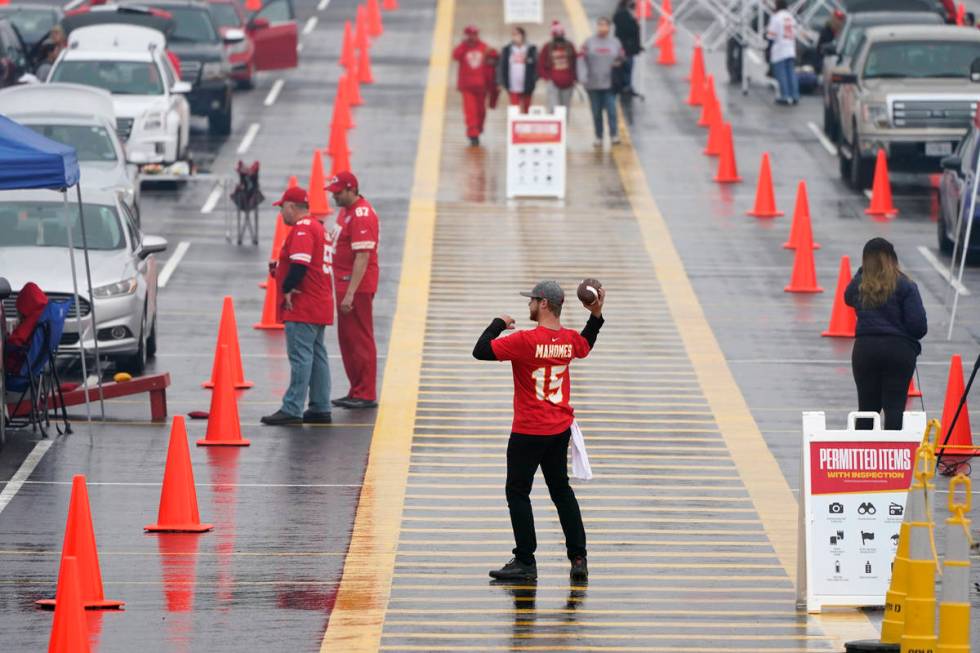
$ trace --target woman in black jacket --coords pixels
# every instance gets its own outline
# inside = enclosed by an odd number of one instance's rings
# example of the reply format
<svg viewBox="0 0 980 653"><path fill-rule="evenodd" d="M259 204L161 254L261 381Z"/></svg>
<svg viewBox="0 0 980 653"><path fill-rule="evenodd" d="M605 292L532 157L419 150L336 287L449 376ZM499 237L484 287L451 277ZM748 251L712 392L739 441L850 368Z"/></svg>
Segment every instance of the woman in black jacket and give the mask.
<svg viewBox="0 0 980 653"><path fill-rule="evenodd" d="M510 106L521 106L521 113L527 113L537 79L537 51L534 45L527 44L525 30L519 26L515 26L512 31L512 41L503 48L498 65L499 77L501 84L509 94Z"/></svg>
<svg viewBox="0 0 980 653"><path fill-rule="evenodd" d="M620 41L626 55L623 65L620 70L622 76L621 89L632 89L632 75L634 59L643 49L640 40L640 26L634 15L634 0L620 0L613 16L613 22L615 29L615 35Z"/></svg>
<svg viewBox="0 0 980 653"><path fill-rule="evenodd" d="M921 348L919 341L927 334L927 318L917 286L900 270L896 253L891 243L883 238L872 238L864 247L862 265L844 292L845 303L855 309L857 314L856 338L852 353L852 367L858 394L859 411L884 412L884 429L901 430L909 386ZM858 428L870 429L870 420L858 420Z"/></svg>

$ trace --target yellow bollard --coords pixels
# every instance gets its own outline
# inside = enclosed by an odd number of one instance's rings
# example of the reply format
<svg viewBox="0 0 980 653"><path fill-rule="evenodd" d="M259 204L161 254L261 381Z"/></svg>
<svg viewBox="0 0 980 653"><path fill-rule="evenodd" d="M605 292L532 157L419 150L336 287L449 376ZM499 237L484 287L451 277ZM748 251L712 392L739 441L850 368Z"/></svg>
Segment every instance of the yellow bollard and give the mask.
<svg viewBox="0 0 980 653"><path fill-rule="evenodd" d="M970 566L969 551L971 542L970 531L970 520L966 517L971 505L971 483L969 478L961 473L952 479L949 486L949 510L951 515L946 521L946 551L943 564L942 600L939 607L939 631L937 653L970 653L970 609L969 596ZM956 502L956 491L961 485L966 493L962 502Z"/></svg>
<svg viewBox="0 0 980 653"><path fill-rule="evenodd" d="M934 449L924 445L917 452L913 483L908 496L909 528L908 590L905 599L905 614L904 629L900 644L900 653L936 653L936 602L935 589L936 559L935 555L929 481L934 477L936 460Z"/></svg>
<svg viewBox="0 0 980 653"><path fill-rule="evenodd" d="M886 644L899 644L904 630L905 615L904 610L907 591L910 535L910 513L909 497L907 496L903 520L900 529L896 554L892 566L892 576L886 595L880 642ZM920 447L934 447L940 431L940 423L936 420L931 420L928 424ZM920 450L916 450L916 461Z"/></svg>

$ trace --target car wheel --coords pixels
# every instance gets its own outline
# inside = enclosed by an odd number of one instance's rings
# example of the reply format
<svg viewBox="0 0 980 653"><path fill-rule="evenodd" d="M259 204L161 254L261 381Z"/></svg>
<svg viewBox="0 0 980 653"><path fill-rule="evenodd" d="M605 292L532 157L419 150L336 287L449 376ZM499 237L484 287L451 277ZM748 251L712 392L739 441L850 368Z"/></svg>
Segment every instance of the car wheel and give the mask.
<svg viewBox="0 0 980 653"><path fill-rule="evenodd" d="M951 255L954 247L954 242L947 236L945 221L941 216L937 223L937 237L939 250L946 255Z"/></svg>
<svg viewBox="0 0 980 653"><path fill-rule="evenodd" d="M823 112L823 129L828 138L832 141L836 141L838 138L839 127L836 118L832 109L830 106L825 106Z"/></svg>
<svg viewBox="0 0 980 653"><path fill-rule="evenodd" d="M138 348L136 353L121 358L118 367L121 367L120 371L127 372L134 376L139 376L143 374L145 370L147 361L146 324L146 316L145 311L141 322L140 333L138 340Z"/></svg>
<svg viewBox="0 0 980 653"><path fill-rule="evenodd" d="M156 322L155 319L151 328L149 335L146 341L146 354L147 358L153 358L157 351L157 343Z"/></svg>
<svg viewBox="0 0 980 653"><path fill-rule="evenodd" d="M213 135L227 136L231 133L232 115L231 103L229 102L223 112L209 114L209 132Z"/></svg>
<svg viewBox="0 0 980 653"><path fill-rule="evenodd" d="M255 80L254 82L255 74L254 63L249 65L246 78L237 81L237 88L244 90L252 90L255 86Z"/></svg>
<svg viewBox="0 0 980 653"><path fill-rule="evenodd" d="M871 158L865 158L861 157L855 152L852 157L850 173L850 184L854 190L861 192L871 187L872 183L875 160Z"/></svg>
<svg viewBox="0 0 980 653"><path fill-rule="evenodd" d="M846 183L850 184L852 160L847 157L844 152L845 146L841 136L838 143L838 153L839 173L842 180Z"/></svg>

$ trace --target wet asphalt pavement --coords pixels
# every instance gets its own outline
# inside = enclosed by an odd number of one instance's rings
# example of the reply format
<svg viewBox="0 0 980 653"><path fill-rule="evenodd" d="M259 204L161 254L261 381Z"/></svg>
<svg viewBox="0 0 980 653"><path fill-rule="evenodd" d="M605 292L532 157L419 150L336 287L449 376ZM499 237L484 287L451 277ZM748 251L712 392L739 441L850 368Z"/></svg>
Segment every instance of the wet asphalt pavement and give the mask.
<svg viewBox="0 0 980 653"><path fill-rule="evenodd" d="M254 331L264 299L256 284L264 274L274 214L268 204L292 173L307 180L313 147L325 147L343 21L355 13L353 0L333 0L321 11L312 0L297 1L301 30L311 16L319 19L303 42L299 70L261 74L255 90L236 93L233 133L227 140L208 137L205 121L196 118L191 147L204 170L230 174L237 159L262 161L262 185L267 198L259 247L228 245L222 205L207 215L200 212L213 188L206 183L143 192L143 230L169 239L168 257L181 240L191 245L160 299L159 352L150 370L171 372L168 402L172 414L208 409L209 395L199 385L209 374L222 296L234 297L246 374L257 386L240 394L241 429L253 445L240 451L191 450L202 518L215 524L214 532L198 536L151 536L141 530L155 515L169 429L151 422L145 397L107 402L108 423L86 427L75 409L75 435L56 439L28 480L0 514L0 559L6 572L0 597L0 626L6 651L44 650L51 614L34 610L33 600L53 594L72 474L87 474L107 596L128 602L123 614L88 615L97 651L318 651L345 562L375 415L335 410L333 426L290 429L259 427L259 416L275 411L288 377L282 333ZM923 245L936 256L934 198L922 178L895 178L897 219L882 224L863 215L867 200L839 181L836 164L807 124L820 124L819 97L807 97L795 110L772 106L770 91L754 86L747 97L722 84L724 113L733 123L742 184L726 189L711 182L715 163L700 154L706 132L694 126L693 111L683 103L690 42L679 40L676 68L641 66L646 103L639 105L632 135L643 168L709 322L746 400L791 489L798 489L800 410L823 410L838 424L855 401L849 361L851 341L819 337L829 316L839 256L848 253L856 269L864 240L879 234L893 240L906 270L918 281L931 321L918 369L929 415L941 412L949 355L962 353L967 370L978 352L980 267L967 267L955 337L945 341L946 285L917 248ZM356 129L350 132L353 166L382 220L382 283L375 307L380 372L383 368L399 275L435 2L403 0L401 11L385 14L385 33L372 49L375 85L362 88L366 105L355 110ZM761 222L743 215L752 204L758 159L764 150L773 157L777 202L789 214L797 180L807 179L823 295L796 297L783 292L793 259L783 247L790 219ZM500 202L499 157L465 157L442 181L462 185L442 196L483 204L490 217ZM11 433L0 455L0 482L6 484L38 442L31 433ZM550 587L538 592L500 590L499 599L523 610L548 601L581 605L585 598ZM336 397L347 391L333 334L328 341ZM255 122L262 127L247 153L235 153L245 133ZM393 595L401 609L412 607L418 594L409 587ZM585 1L590 16L611 11L612 0ZM416 534L402 549L424 553L433 547ZM980 641L980 600L973 591L974 640ZM707 66L723 78L721 55L712 52ZM279 78L286 80L274 105L264 103ZM445 231L444 249L471 231ZM188 421L191 438L201 437L205 423ZM514 268L514 284L538 268ZM447 306L433 301L436 328ZM642 596L623 583L625 601ZM574 256L560 272L575 277ZM459 130L447 129L447 140L460 140ZM594 193L598 208L605 204L601 188ZM624 289L643 280L623 278ZM652 325L669 317L646 315ZM460 119L453 105L446 122Z"/></svg>

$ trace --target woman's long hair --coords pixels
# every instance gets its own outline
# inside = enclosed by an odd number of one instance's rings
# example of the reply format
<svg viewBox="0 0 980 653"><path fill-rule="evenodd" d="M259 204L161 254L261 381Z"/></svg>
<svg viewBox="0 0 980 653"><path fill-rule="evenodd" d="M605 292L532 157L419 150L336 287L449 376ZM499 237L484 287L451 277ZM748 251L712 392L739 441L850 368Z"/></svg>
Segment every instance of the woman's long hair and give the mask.
<svg viewBox="0 0 980 653"><path fill-rule="evenodd" d="M883 306L891 295L895 292L901 272L894 248L890 242L882 238L873 238L867 242L863 250L862 271L862 278L859 289L859 294L862 306L866 309L874 309Z"/></svg>

